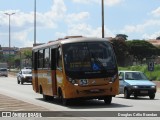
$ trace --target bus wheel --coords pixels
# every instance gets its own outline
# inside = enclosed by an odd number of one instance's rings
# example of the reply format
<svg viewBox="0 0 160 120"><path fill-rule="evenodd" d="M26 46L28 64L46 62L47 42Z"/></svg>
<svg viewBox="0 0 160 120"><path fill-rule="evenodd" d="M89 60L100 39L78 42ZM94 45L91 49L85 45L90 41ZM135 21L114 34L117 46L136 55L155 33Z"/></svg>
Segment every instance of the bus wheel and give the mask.
<svg viewBox="0 0 160 120"><path fill-rule="evenodd" d="M44 95L44 92L43 94L43 99L47 101L51 100L52 97L47 95Z"/></svg>
<svg viewBox="0 0 160 120"><path fill-rule="evenodd" d="M59 97L63 105L66 106L69 104L69 99L65 99L63 95L62 91L59 92Z"/></svg>
<svg viewBox="0 0 160 120"><path fill-rule="evenodd" d="M109 104L107 105L111 104L112 98L112 96L106 96L104 99L105 104Z"/></svg>
<svg viewBox="0 0 160 120"><path fill-rule="evenodd" d="M134 95L134 98L137 99L137 95Z"/></svg>

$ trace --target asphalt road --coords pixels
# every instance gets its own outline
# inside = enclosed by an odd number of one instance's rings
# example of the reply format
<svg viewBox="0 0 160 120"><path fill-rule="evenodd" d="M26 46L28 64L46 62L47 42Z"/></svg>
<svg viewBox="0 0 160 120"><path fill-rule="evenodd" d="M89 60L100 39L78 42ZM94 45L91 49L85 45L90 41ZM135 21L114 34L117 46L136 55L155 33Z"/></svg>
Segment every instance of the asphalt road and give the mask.
<svg viewBox="0 0 160 120"><path fill-rule="evenodd" d="M42 95L35 93L32 88L32 85L27 83L23 85L17 84L17 81L15 77L9 76L8 78L4 77L0 77L0 94L7 95L5 96L9 96L12 98L23 101L28 103L33 104L39 107L43 107L45 110L52 111L86 111L82 113L91 117L90 111L98 111L91 114L99 114L98 112L101 111L160 111L160 92L157 92L154 100L150 100L149 97L139 97L136 99L133 98L129 99L125 99L124 100L123 95L119 95L113 98L112 103L111 105L107 105L102 101L95 100L83 101L79 102L75 101L69 106L64 106L57 100L44 101L42 98ZM147 119L151 120L156 118L154 118L150 117L146 119L149 120ZM86 118L89 119L93 119L91 118ZM111 118L107 117L110 119L113 119ZM134 118L133 118L134 120L136 119Z"/></svg>

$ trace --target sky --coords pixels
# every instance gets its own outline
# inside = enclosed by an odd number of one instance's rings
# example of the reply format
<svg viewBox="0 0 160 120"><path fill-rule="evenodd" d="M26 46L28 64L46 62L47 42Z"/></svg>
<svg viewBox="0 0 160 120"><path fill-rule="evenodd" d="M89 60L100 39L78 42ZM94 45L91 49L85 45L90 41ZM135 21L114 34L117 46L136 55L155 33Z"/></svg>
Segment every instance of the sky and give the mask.
<svg viewBox="0 0 160 120"><path fill-rule="evenodd" d="M49 41L58 39L67 36L80 35L88 37L102 37L101 28L102 24L101 11L101 0L36 0L37 22L36 31L37 29L36 38L36 43L46 43ZM160 36L160 0L104 0L104 15L105 33L105 37L114 37L118 34L124 34L128 35L128 40L141 39L139 40L146 39L144 40L152 39L156 39L156 37ZM11 39L11 47L20 47L18 48L27 47L32 47L34 42L34 0L0 0L0 45L3 47L9 47L9 16L3 13L16 13L10 17Z"/></svg>

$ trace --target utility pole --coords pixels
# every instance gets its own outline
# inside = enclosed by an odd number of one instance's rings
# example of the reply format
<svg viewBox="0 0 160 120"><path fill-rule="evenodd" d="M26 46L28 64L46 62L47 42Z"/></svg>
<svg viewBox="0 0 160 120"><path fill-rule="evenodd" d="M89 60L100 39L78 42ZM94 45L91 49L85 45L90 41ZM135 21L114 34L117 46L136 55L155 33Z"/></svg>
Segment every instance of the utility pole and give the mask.
<svg viewBox="0 0 160 120"><path fill-rule="evenodd" d="M10 50L11 44L10 46L11 42L11 36L10 38L11 34L10 36L11 33L10 20L11 15L14 15L16 13L3 13L9 16L9 56L10 54Z"/></svg>
<svg viewBox="0 0 160 120"><path fill-rule="evenodd" d="M34 0L34 46L36 46L36 0Z"/></svg>
<svg viewBox="0 0 160 120"><path fill-rule="evenodd" d="M102 38L104 38L104 0L102 0Z"/></svg>
<svg viewBox="0 0 160 120"><path fill-rule="evenodd" d="M3 13L9 16L9 60L10 58L10 54L11 42L11 28L10 25L11 27L10 23L10 19L11 15L14 15L16 13ZM10 69L10 62L9 64L9 71Z"/></svg>

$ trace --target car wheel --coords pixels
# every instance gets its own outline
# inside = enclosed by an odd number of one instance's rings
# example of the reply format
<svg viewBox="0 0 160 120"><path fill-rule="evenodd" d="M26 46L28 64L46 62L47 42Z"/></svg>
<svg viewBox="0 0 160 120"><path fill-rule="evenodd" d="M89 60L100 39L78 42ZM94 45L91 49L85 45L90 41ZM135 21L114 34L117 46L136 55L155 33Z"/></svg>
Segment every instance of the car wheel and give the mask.
<svg viewBox="0 0 160 120"><path fill-rule="evenodd" d="M153 95L149 95L150 99L154 99L155 98L155 94L151 94Z"/></svg>
<svg viewBox="0 0 160 120"><path fill-rule="evenodd" d="M130 97L130 95L127 89L125 89L124 92L124 97L127 99L131 98Z"/></svg>
<svg viewBox="0 0 160 120"><path fill-rule="evenodd" d="M137 99L137 95L134 95L134 98Z"/></svg>
<svg viewBox="0 0 160 120"><path fill-rule="evenodd" d="M20 84L20 82L17 77L17 83Z"/></svg>
<svg viewBox="0 0 160 120"><path fill-rule="evenodd" d="M112 96L106 96L104 99L105 104L109 104L107 105L111 104L112 98Z"/></svg>
<svg viewBox="0 0 160 120"><path fill-rule="evenodd" d="M21 78L21 84L22 86L24 82Z"/></svg>

